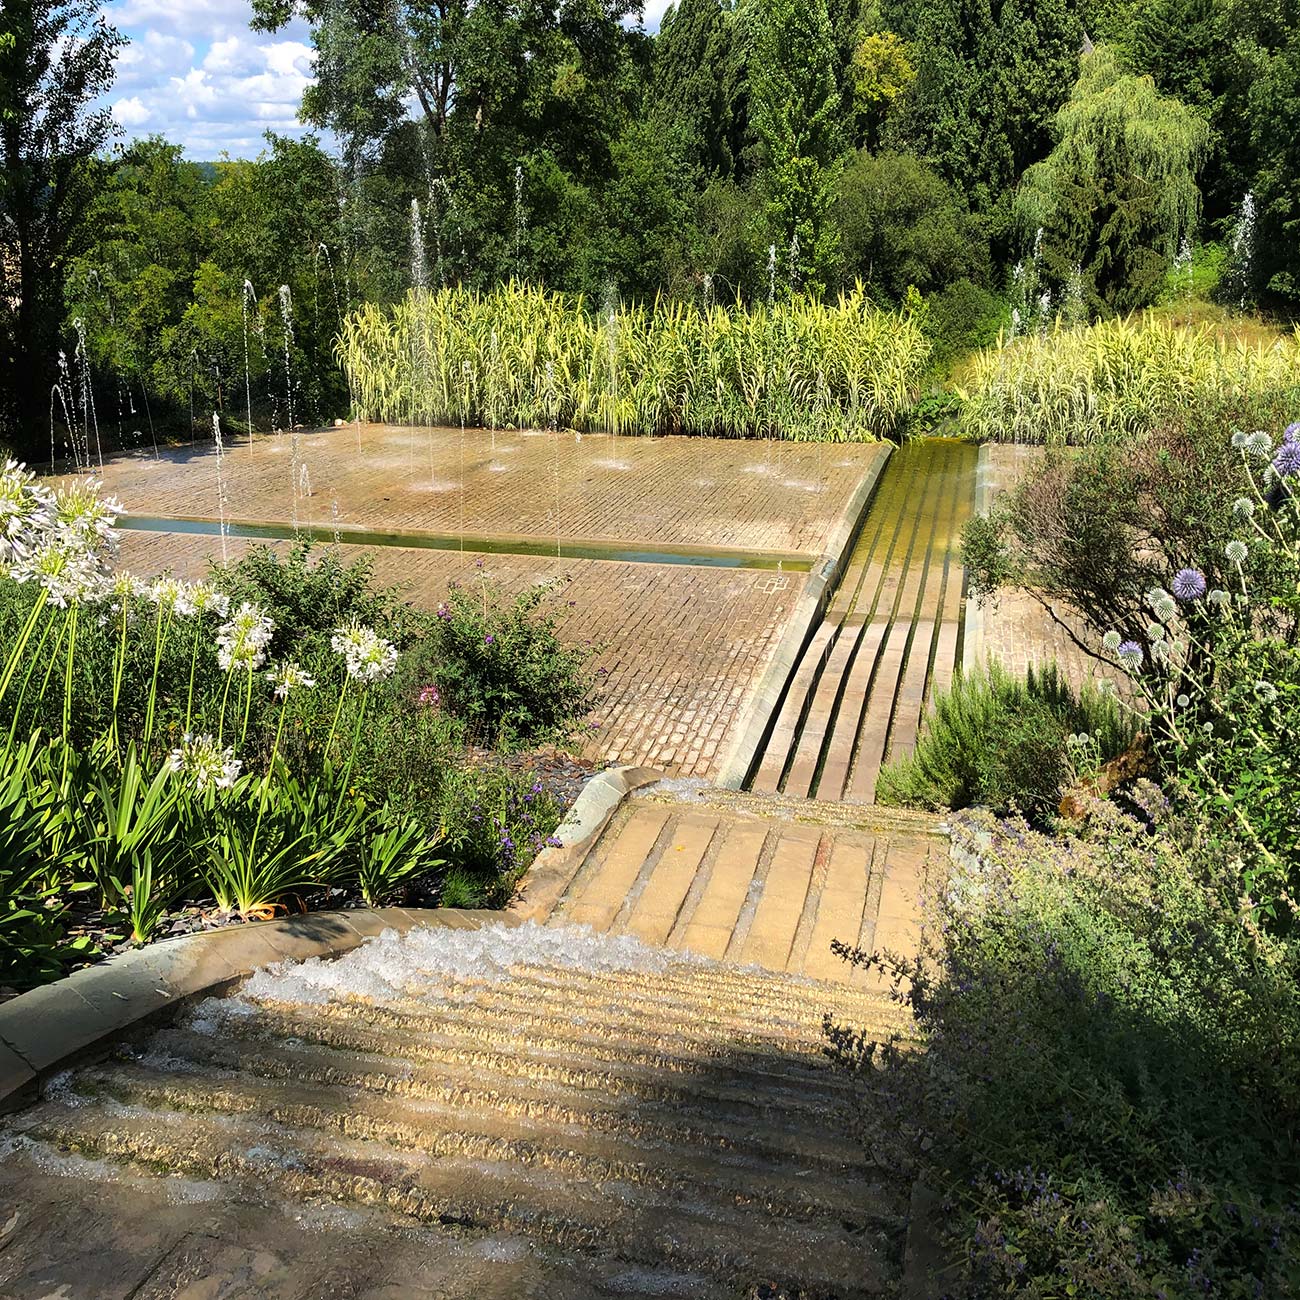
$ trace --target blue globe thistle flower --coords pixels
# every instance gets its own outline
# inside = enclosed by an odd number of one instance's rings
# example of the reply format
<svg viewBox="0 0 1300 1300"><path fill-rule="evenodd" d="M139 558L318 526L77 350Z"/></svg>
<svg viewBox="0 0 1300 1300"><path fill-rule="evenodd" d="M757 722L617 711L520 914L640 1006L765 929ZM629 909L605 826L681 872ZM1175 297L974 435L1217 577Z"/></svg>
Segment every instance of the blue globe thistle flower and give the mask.
<svg viewBox="0 0 1300 1300"><path fill-rule="evenodd" d="M1112 652L1116 651L1121 643L1122 638L1117 631L1111 630L1105 633L1102 639L1102 643L1105 649Z"/></svg>
<svg viewBox="0 0 1300 1300"><path fill-rule="evenodd" d="M1237 539L1232 539L1226 545L1224 551L1225 556L1231 563L1239 565L1244 562L1248 554L1248 549L1243 541Z"/></svg>
<svg viewBox="0 0 1300 1300"><path fill-rule="evenodd" d="M1222 589L1216 589L1210 591L1207 598L1210 604L1218 608L1225 608L1230 602L1230 597L1228 592Z"/></svg>
<svg viewBox="0 0 1300 1300"><path fill-rule="evenodd" d="M1231 446L1235 449L1241 450L1245 448L1247 436L1244 431L1236 430L1231 434Z"/></svg>
<svg viewBox="0 0 1300 1300"><path fill-rule="evenodd" d="M1186 602L1198 600L1206 594L1208 584L1202 571L1190 567L1181 569L1175 576L1171 584L1173 594L1180 600Z"/></svg>
<svg viewBox="0 0 1300 1300"><path fill-rule="evenodd" d="M1256 510L1256 502L1249 497L1241 496L1234 500L1232 507L1233 514L1239 518L1246 519L1252 518Z"/></svg>
<svg viewBox="0 0 1300 1300"><path fill-rule="evenodd" d="M1300 421L1291 423L1287 426L1283 433L1282 439L1284 443L1293 445L1300 444Z"/></svg>
<svg viewBox="0 0 1300 1300"><path fill-rule="evenodd" d="M1300 442L1284 442L1277 450L1272 462L1273 471L1281 478L1287 478L1300 475Z"/></svg>
<svg viewBox="0 0 1300 1300"><path fill-rule="evenodd" d="M1141 666L1144 658L1144 653L1141 646L1136 641L1128 640L1119 645L1116 652L1118 657L1125 666L1131 669L1135 669Z"/></svg>
<svg viewBox="0 0 1300 1300"><path fill-rule="evenodd" d="M1262 430L1256 430L1248 435L1245 443L1246 449L1250 454L1262 459L1268 457L1273 450L1273 443L1268 433Z"/></svg>

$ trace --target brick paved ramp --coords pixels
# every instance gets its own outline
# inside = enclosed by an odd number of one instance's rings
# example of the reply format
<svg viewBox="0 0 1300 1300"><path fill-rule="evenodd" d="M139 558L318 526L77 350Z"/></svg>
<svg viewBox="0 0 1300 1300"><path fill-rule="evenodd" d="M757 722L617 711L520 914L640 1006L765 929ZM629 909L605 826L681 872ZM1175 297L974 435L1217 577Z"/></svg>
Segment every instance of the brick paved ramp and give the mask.
<svg viewBox="0 0 1300 1300"><path fill-rule="evenodd" d="M1063 604L1054 604L1055 619L1041 603L1023 591L1009 590L1000 594L995 603L980 608L970 601L964 662L968 672L993 659L1015 673L1022 673L1030 666L1055 661L1075 687L1108 676L1123 683L1122 674L1112 673L1080 648L1076 638L1090 644L1099 634L1088 630L1081 616ZM1047 452L1040 446L988 443L981 446L979 466L980 484L978 508L985 512L999 495L1012 489Z"/></svg>
<svg viewBox="0 0 1300 1300"><path fill-rule="evenodd" d="M936 692L947 688L960 659L965 580L959 549L961 528L973 508L977 450L973 445L949 440L928 440L903 447L889 462L851 558L824 619L796 664L782 703L749 785L753 791L837 801L872 802L882 763L913 750L924 713Z"/></svg>
<svg viewBox="0 0 1300 1300"><path fill-rule="evenodd" d="M880 444L837 445L682 437L644 438L417 428L375 425L260 437L229 448L222 463L231 519L330 526L334 519L366 528L523 537L723 546L819 555L858 483L887 448ZM136 514L217 519L217 458L209 445L166 450L159 461L144 452L114 456L101 474L108 489Z"/></svg>
<svg viewBox="0 0 1300 1300"><path fill-rule="evenodd" d="M528 918L589 926L601 933L632 935L646 943L687 951L717 960L880 991L888 986L880 972L855 971L831 952L832 941L914 955L920 927L919 897L929 878L945 867L948 843L935 818L866 809L836 815L823 805L804 801L733 797L717 791L661 795L653 788L625 801L606 831L578 864L557 902L547 895L530 897L527 882L516 910Z"/></svg>
<svg viewBox="0 0 1300 1300"><path fill-rule="evenodd" d="M537 583L556 581L561 638L576 645L588 641L598 650L593 665L602 672L592 734L583 746L587 756L617 764L648 765L683 776L715 776L725 739L767 664L806 575L747 570L570 560L387 548L344 547L344 555L370 555L378 582L404 587L415 604L432 609L446 597L449 582L475 583L482 573L514 593ZM173 534L125 533L121 564L136 572L151 573L169 569L181 576L198 577L208 572L208 555L221 552L218 539ZM229 539L232 559L254 543Z"/></svg>

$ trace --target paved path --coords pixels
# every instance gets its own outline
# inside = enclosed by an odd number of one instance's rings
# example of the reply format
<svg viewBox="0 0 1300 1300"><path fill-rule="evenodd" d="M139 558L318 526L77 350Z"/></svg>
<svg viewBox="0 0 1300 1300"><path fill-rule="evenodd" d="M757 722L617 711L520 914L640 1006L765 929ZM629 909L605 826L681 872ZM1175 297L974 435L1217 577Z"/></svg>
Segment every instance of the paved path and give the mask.
<svg viewBox="0 0 1300 1300"><path fill-rule="evenodd" d="M911 752L929 700L950 684L961 654L965 575L960 560L960 532L973 507L977 448L967 443L933 440L904 447L891 459L842 580L821 626L813 634L792 674L789 686L749 785L754 792L871 803L882 762Z"/></svg>

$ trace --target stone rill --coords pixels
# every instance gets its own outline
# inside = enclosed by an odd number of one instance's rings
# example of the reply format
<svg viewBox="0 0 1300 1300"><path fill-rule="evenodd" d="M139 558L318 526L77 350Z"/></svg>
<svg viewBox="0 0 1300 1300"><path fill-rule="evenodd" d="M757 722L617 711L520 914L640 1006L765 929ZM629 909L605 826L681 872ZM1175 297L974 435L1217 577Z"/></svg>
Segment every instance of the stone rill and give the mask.
<svg viewBox="0 0 1300 1300"><path fill-rule="evenodd" d="M10 1123L0 1177L0 1295L19 1297L404 1297L743 1297L768 1284L846 1298L892 1292L908 1190L885 1176L847 1135L860 1099L855 1078L832 1070L821 1053L824 1011L882 1034L906 1026L884 995L650 947L628 935L598 935L581 927L528 925L386 933L337 961L282 965L254 975L233 996L208 998L100 1062L80 1067Z"/></svg>

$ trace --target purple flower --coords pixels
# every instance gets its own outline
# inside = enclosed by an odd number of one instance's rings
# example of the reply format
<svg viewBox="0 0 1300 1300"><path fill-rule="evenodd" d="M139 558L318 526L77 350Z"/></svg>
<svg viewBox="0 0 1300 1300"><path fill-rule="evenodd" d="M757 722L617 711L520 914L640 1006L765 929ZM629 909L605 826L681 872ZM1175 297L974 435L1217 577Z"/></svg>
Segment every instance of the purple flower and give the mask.
<svg viewBox="0 0 1300 1300"><path fill-rule="evenodd" d="M1272 464L1274 470L1281 479L1300 475L1300 441L1284 441L1275 454Z"/></svg>
<svg viewBox="0 0 1300 1300"><path fill-rule="evenodd" d="M1129 640L1124 642L1118 647L1116 652L1119 659L1127 666L1133 668L1140 667L1143 661L1144 653L1141 646L1135 641Z"/></svg>
<svg viewBox="0 0 1300 1300"><path fill-rule="evenodd" d="M1202 598L1207 590L1207 582L1203 573L1193 568L1183 568L1175 576L1171 584L1173 594L1181 601L1188 602Z"/></svg>
<svg viewBox="0 0 1300 1300"><path fill-rule="evenodd" d="M1287 426L1283 433L1282 440L1284 444L1293 445L1300 443L1300 420Z"/></svg>
<svg viewBox="0 0 1300 1300"><path fill-rule="evenodd" d="M493 643L495 639L493 634L486 634L484 641L485 645Z"/></svg>

